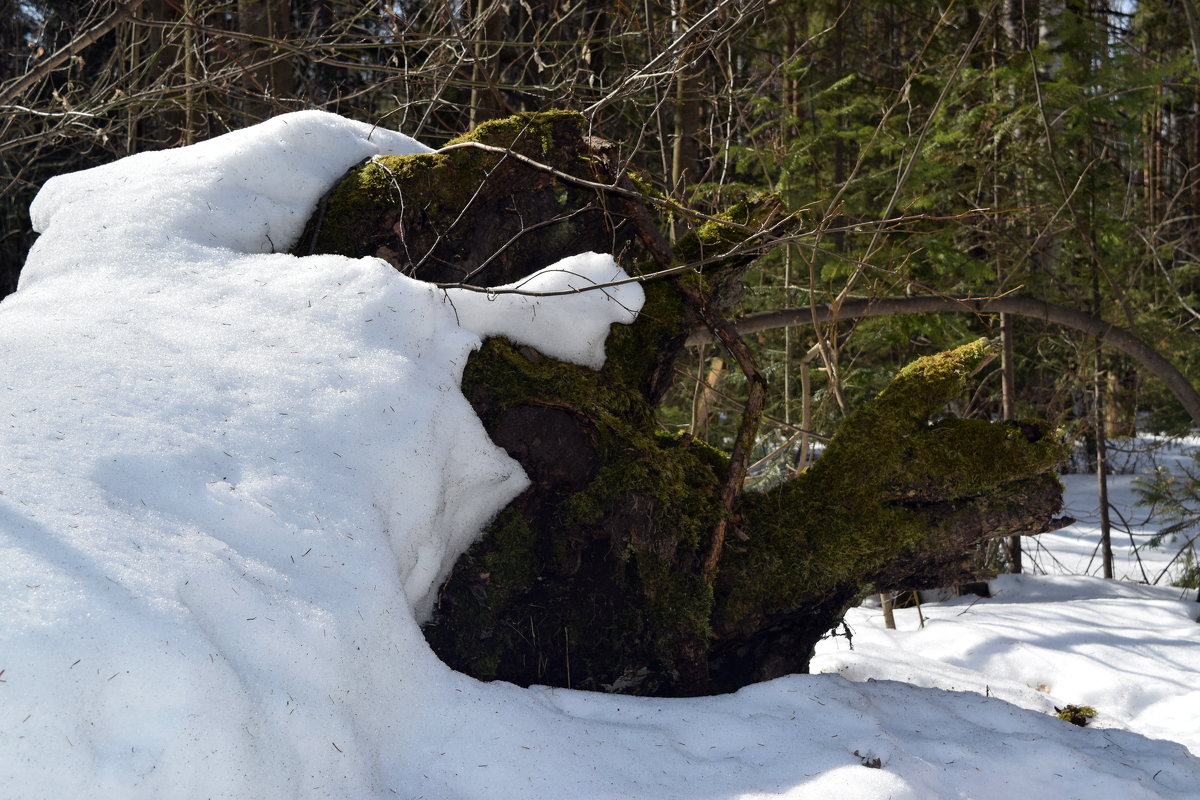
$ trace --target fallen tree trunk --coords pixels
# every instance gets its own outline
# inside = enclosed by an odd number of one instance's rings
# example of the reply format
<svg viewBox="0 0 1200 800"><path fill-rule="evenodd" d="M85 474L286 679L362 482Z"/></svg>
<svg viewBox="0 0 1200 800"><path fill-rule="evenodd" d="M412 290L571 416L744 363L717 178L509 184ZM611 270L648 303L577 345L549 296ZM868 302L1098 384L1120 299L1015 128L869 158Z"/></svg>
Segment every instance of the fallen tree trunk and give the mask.
<svg viewBox="0 0 1200 800"><path fill-rule="evenodd" d="M675 244L678 265L704 263L706 267L644 284L647 300L636 322L613 330L600 371L564 363L500 339L489 339L467 364L462 387L493 440L520 462L532 481L456 564L425 633L435 651L451 666L481 678L646 694L686 695L729 690L786 672L805 670L812 648L867 587L952 582L960 577L965 554L987 537L1037 533L1052 527L1062 491L1052 473L1065 451L1041 425L930 419L962 391L989 349L982 341L910 364L878 398L852 413L812 469L764 493L744 493L728 457L699 440L660 433L654 415L690 333L703 322L718 329L750 259L737 246L750 235L790 224L773 198L762 198L734 207ZM359 167L330 195L305 237L315 250L385 257L407 274L427 280L504 284L597 242L624 254L623 263L655 272L671 257L608 144L585 135L584 118L562 113L516 117L482 125L465 140L432 155L375 159Z"/></svg>

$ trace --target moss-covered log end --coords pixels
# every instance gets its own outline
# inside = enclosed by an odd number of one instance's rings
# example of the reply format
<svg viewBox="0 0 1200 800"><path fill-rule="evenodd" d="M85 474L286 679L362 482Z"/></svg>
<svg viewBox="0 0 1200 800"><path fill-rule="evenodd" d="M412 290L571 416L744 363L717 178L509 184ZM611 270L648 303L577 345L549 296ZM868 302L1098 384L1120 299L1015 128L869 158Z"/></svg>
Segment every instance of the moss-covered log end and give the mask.
<svg viewBox="0 0 1200 800"><path fill-rule="evenodd" d="M335 253L355 257L376 255L405 273L431 282L468 282L482 286L497 286L517 280L560 259L586 251L614 253L624 263L637 263L645 254L620 202L612 202L585 184L561 178L563 174L602 185L610 182L605 154L613 145L586 134L586 118L575 112L555 111L520 114L483 124L432 154L375 157L353 168L331 192L308 223L297 252Z"/></svg>
<svg viewBox="0 0 1200 800"><path fill-rule="evenodd" d="M929 419L966 389L968 379L991 350L982 339L957 349L917 360L903 369L880 395L851 414L813 467L798 477L767 492L746 495L741 509L747 540L731 544L722 562L714 621L717 636L742 637L788 628L794 641L812 647L824 630L809 630L807 638L800 635L798 617L807 618L812 607L838 596L848 603L870 586L948 585L962 579L962 561L974 546L990 537L1044 532L1061 506L1061 487L1052 471L1066 458L1066 447L1039 422L1001 423L953 418Z"/></svg>

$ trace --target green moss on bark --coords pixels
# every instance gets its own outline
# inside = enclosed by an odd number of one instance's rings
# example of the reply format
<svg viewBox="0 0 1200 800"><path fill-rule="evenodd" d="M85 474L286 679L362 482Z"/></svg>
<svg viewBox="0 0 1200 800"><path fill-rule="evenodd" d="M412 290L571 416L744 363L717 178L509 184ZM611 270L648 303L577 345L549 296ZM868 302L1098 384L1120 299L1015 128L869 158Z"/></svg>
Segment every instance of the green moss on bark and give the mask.
<svg viewBox="0 0 1200 800"><path fill-rule="evenodd" d="M745 495L742 511L748 542L730 548L723 561L718 627L736 627L749 616L788 613L815 595L830 594L843 584L858 585L862 590L889 560L937 539L935 504L958 501L983 514L991 502L1008 503L1009 489L1021 479L1049 472L1066 457L1065 447L1036 422L1010 425L949 418L930 423L929 419L965 390L968 378L992 350L983 339L950 351L920 359L902 369L878 397L862 405L847 418L819 460L802 475L770 491Z"/></svg>
<svg viewBox="0 0 1200 800"><path fill-rule="evenodd" d="M535 190L554 181L552 176L505 154L456 145L472 142L509 149L560 171L594 178L582 140L587 120L576 112L555 111L520 114L483 124L431 154L374 157L353 168L326 198L321 209L310 221L299 247L304 252L334 253L351 256L378 255L408 273L429 259L443 263L460 254L470 259L473 254L457 248L457 240L479 244L467 228L452 232L452 221L461 217L464 208L476 202L484 209L516 192ZM584 234L585 220L565 216L560 222L544 230L538 237L539 247L553 250L555 241L564 247ZM577 197L589 190L565 186L560 193L563 204L578 206ZM437 233L426 237L418 233L432 220L440 220ZM518 214L512 221L517 230L524 225ZM399 228L408 231L408 237L396 235ZM487 244L498 247L504 241Z"/></svg>
<svg viewBox="0 0 1200 800"><path fill-rule="evenodd" d="M622 381L619 359L610 359L610 367L597 371L546 359L502 341L490 340L468 365L463 384L491 430L504 429L504 416L543 402L571 410L588 434L599 463L593 473L570 491L550 493L522 510L539 555L537 571L506 570L504 579L489 571L486 590L455 600L455 627L477 630L475 635L454 636L448 648L436 633L435 648L453 664L457 658L473 664L493 661L480 654L494 650L500 620L526 620L506 638L505 646L524 653L522 665L547 657L550 662L542 677L565 681L569 665L578 685L619 685L632 692L668 691L678 683L682 659L708 639L713 593L697 569L701 550L720 513L714 498L726 465L724 456L700 441L657 433L652 410L642 392ZM492 524L472 558L473 564L455 577L465 586L479 581L474 564L487 562L512 522L506 515ZM543 578L554 574L553 586Z"/></svg>

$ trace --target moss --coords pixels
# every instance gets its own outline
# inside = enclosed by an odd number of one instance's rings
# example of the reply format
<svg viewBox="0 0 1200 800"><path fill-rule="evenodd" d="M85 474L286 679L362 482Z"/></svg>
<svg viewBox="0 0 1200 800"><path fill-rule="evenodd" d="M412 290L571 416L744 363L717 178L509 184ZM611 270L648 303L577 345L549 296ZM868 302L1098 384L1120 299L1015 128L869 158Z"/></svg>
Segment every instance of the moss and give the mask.
<svg viewBox="0 0 1200 800"><path fill-rule="evenodd" d="M708 445L689 438L663 435L654 430L652 410L641 393L622 380L621 358L610 359L611 368L599 372L555 361L527 357L521 349L501 340L489 340L469 362L463 381L468 395L475 388L488 394L497 415L512 406L551 397L588 418L603 465L588 485L561 498L549 511L539 533L559 564L572 561L571 549L579 546L556 535L562 530L614 528L608 537L618 546L617 557L632 564L640 586L626 601L653 622L655 637L671 644L708 635L712 603L711 590L696 572L678 569L680 562L695 562L718 517L715 490L727 469L726 457ZM621 515L633 508L640 512L626 520ZM659 660L670 662L669 653L658 652ZM588 605L586 597L574 601Z"/></svg>
<svg viewBox="0 0 1200 800"><path fill-rule="evenodd" d="M717 215L715 219L703 222L696 230L681 238L675 245L676 254L682 263L689 263L726 252L745 241L748 236L747 227L757 230L777 224L781 221L782 205L777 195L763 193L739 202ZM722 224L723 220L734 224Z"/></svg>
<svg viewBox="0 0 1200 800"><path fill-rule="evenodd" d="M439 154L420 154L407 156L387 156L369 160L351 169L326 198L324 207L309 222L305 233L300 240L307 252L340 254L355 257L367 254L366 247L380 217L394 209L401 200L400 186L410 187L418 177L427 191L437 189L437 184L422 177L442 171L448 159Z"/></svg>
<svg viewBox="0 0 1200 800"><path fill-rule="evenodd" d="M557 143L568 139L579 140L587 128L587 119L578 112L563 110L552 110L544 112L522 112L503 118L484 122L469 132L451 140L447 146L467 141L474 141L501 147L509 147L536 158L557 160ZM564 128L568 131L555 130Z"/></svg>
<svg viewBox="0 0 1200 800"><path fill-rule="evenodd" d="M809 598L833 593L840 585L857 584L864 588L869 575L898 551L921 542L929 530L918 514L903 508L888 508L873 498L859 496L860 506L830 495L819 484L794 480L775 492L746 494L741 511L749 539L746 543L730 543L721 565L723 593L718 611L720 627L737 627L739 621L761 614L781 614L797 609Z"/></svg>
<svg viewBox="0 0 1200 800"><path fill-rule="evenodd" d="M661 649L659 657L664 660L673 659L676 650L694 641L704 641L711 633L710 621L713 607L713 590L698 574L677 572L669 561L642 556L638 560L639 576L648 600L649 625L666 646Z"/></svg>
<svg viewBox="0 0 1200 800"><path fill-rule="evenodd" d="M666 199L664 193L658 189L650 177L640 170L630 168L626 173L630 180L636 190L644 195L660 199Z"/></svg>
<svg viewBox="0 0 1200 800"><path fill-rule="evenodd" d="M479 678L489 680L497 676L504 657L513 650L512 632L506 612L513 601L526 593L535 583L543 567L537 552L534 533L521 513L512 508L504 510L491 525L492 536L489 544L458 565L457 570L470 572L475 579L475 591L457 589L442 598L443 604L472 609L470 625L436 626L426 634L443 651L457 653L461 660L458 666Z"/></svg>
<svg viewBox="0 0 1200 800"><path fill-rule="evenodd" d="M535 535L528 522L520 513L511 508L505 510L492 524L496 549L483 555L483 562L486 578L505 598L528 588L536 579L541 570L537 556Z"/></svg>
<svg viewBox="0 0 1200 800"><path fill-rule="evenodd" d="M501 339L486 340L480 351L472 355L464 372L463 386L469 397L481 391L498 403L500 410L550 397L556 405L573 408L600 425L601 447L617 446L620 435L609 436L605 433L636 429L652 420L652 410L637 391L620 382L609 379L607 373L530 354L528 350Z"/></svg>
<svg viewBox="0 0 1200 800"><path fill-rule="evenodd" d="M655 359L646 358L644 354L669 352L676 349L688 332L688 314L680 294L671 282L662 280L644 282L645 301L635 324L626 326L614 326L606 343L606 360L603 371L607 380L625 386L636 387L648 396L653 396L657 385L671 382L672 376L661 376L654 373L660 363Z"/></svg>
<svg viewBox="0 0 1200 800"><path fill-rule="evenodd" d="M678 548L698 549L719 516L713 507L716 472L699 447L663 448L636 436L623 451L602 468L597 477L587 488L566 498L559 507L558 520L565 526L602 524L617 502L639 496L654 504L658 536L643 536L628 543L630 550L643 557L659 552L664 559L672 558Z"/></svg>
<svg viewBox="0 0 1200 800"><path fill-rule="evenodd" d="M881 490L887 497L911 500L935 501L957 496L977 496L993 490L1012 479L1014 475L1039 474L1062 462L1067 454L1063 443L1057 440L1042 422L1030 420L1014 423L996 424L976 419L946 419L924 428L919 428L906 436L903 449L895 463L903 473L896 482L881 481Z"/></svg>
<svg viewBox="0 0 1200 800"><path fill-rule="evenodd" d="M561 507L560 520L565 525L575 524L571 518L583 507L589 509L594 524L606 526L615 510L639 502L648 514L617 533L626 533L625 556L635 562L646 610L658 635L672 646L709 635L712 610L712 590L692 566L699 562L701 552L720 515L715 490L725 466L724 459L716 469L710 448L694 441L654 436L633 436L629 445L602 470L595 481L587 489L567 499ZM620 526L624 521L619 510L614 521Z"/></svg>
<svg viewBox="0 0 1200 800"><path fill-rule="evenodd" d="M964 390L967 378L989 353L986 341L982 339L953 350L919 359L901 369L885 389L872 401L862 404L846 418L820 459L811 467L809 480L822 483L830 495L859 499L876 493L880 486L900 482L907 469L905 440L922 429L930 418ZM863 480L862 464L872 464L868 480Z"/></svg>
<svg viewBox="0 0 1200 800"><path fill-rule="evenodd" d="M786 213L779 196L771 194L761 194L737 203L717 216L715 220L707 220L694 231L680 238L674 247L678 264L697 264L695 271L682 273L676 280L689 282L704 295L712 306L719 308L728 306L741 295L741 279L745 269L756 257L754 247L737 254L738 247L751 239L757 231L780 230L793 224L798 217ZM732 224L725 224L720 220L726 220Z"/></svg>
<svg viewBox="0 0 1200 800"><path fill-rule="evenodd" d="M1056 715L1058 718L1071 723L1076 726L1085 727L1089 724L1090 720L1095 717L1098 713L1094 707L1088 706L1068 705L1062 708L1055 707Z"/></svg>
<svg viewBox="0 0 1200 800"><path fill-rule="evenodd" d="M968 377L991 351L984 339L950 351L920 359L902 369L877 398L860 406L844 422L820 459L803 475L769 491L744 497L742 513L751 539L744 545L732 547L722 564L724 592L719 613L726 626L750 613L785 613L813 595L832 593L837 586L865 582L888 560L931 539L930 519L919 504L969 497L984 505L993 493L1001 503L1007 496L1004 488L1020 477L1045 473L1065 458L1064 447L1037 424L997 425L975 420L948 419L930 424L927 419L965 390Z"/></svg>
<svg viewBox="0 0 1200 800"><path fill-rule="evenodd" d="M391 215L436 215L441 208L459 209L463 201L476 195L482 175L492 175L500 186L510 182L505 176L520 163L501 154L468 147L425 154L374 157L353 168L326 198L323 208L311 219L299 245L303 252L332 253L355 257L374 254L375 232L381 228L380 220ZM554 111L537 113L524 113L485 123L450 142L447 146L473 141L511 149L561 170L578 171L579 152L556 146L558 142L579 142L587 123L583 116L575 112Z"/></svg>

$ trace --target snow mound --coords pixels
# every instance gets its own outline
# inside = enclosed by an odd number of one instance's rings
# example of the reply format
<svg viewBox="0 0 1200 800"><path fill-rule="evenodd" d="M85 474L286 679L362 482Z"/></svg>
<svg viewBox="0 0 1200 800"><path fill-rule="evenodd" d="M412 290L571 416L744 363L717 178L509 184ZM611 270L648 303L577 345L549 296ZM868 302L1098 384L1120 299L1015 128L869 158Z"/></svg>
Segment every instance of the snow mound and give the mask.
<svg viewBox="0 0 1200 800"><path fill-rule="evenodd" d="M562 298L442 290L410 280L376 259L285 255L318 199L348 167L374 154L423 152L409 137L317 112L301 112L187 148L142 155L49 182L31 209L40 238L15 293L0 307L0 636L0 796L7 798L432 798L638 798L1030 796L1181 797L1193 794L1200 768L1181 746L1118 731L1082 730L996 700L889 684L858 685L831 676L796 676L716 698L667 701L480 683L445 668L418 631L449 568L490 517L527 485L522 469L490 441L457 386L467 358L483 335L502 334L557 356L597 366L609 324L630 321L642 302L637 285L585 292L573 290L624 278L609 256L585 254L547 268L520 287L568 293Z"/></svg>

